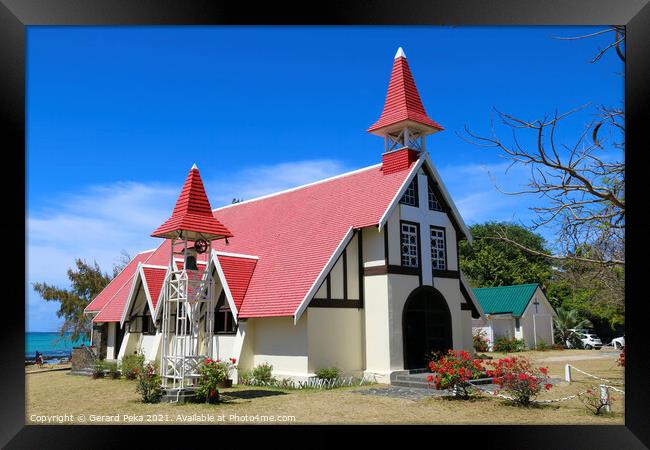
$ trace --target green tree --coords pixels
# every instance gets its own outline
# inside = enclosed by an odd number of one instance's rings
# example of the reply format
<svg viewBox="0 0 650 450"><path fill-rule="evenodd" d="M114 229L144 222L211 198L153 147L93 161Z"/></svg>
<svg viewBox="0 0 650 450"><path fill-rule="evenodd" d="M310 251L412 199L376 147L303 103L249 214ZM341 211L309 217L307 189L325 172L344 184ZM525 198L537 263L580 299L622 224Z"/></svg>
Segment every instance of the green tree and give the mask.
<svg viewBox="0 0 650 450"><path fill-rule="evenodd" d="M544 257L532 254L495 238L496 231L505 229L509 233L528 246L542 251L546 251L544 238L531 232L519 225L507 223L488 222L483 224L476 224L469 227L475 242L470 246L464 241L459 244L461 270L469 279L473 287L488 287L527 283L540 283L544 288L552 276L552 267L549 261Z"/></svg>
<svg viewBox="0 0 650 450"><path fill-rule="evenodd" d="M554 319L555 334L559 342L565 345L565 343L573 337L574 333L572 329L592 328L592 324L589 320L582 318L577 310L560 307L556 309L557 316Z"/></svg>
<svg viewBox="0 0 650 450"><path fill-rule="evenodd" d="M76 270L68 269L67 275L71 283L71 289L64 289L44 283L35 282L32 287L46 301L52 301L61 303L56 317L63 317L64 321L59 331L62 337L69 332L72 341L81 338L88 339L91 325L90 317L84 313L84 309L102 290L108 284L112 278L109 274L103 273L96 262L91 265L80 259L75 259Z"/></svg>

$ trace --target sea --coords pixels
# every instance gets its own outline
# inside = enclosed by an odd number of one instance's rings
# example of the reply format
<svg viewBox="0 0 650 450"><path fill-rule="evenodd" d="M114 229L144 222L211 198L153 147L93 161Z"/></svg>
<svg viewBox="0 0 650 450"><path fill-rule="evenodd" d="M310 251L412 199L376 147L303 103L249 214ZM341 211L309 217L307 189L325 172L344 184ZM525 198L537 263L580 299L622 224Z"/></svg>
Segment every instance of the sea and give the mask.
<svg viewBox="0 0 650 450"><path fill-rule="evenodd" d="M25 347L25 360L33 360L35 356L35 352L38 351L43 354L45 363L55 363L63 359L70 357L72 348L83 344L90 345L90 342L82 339L76 341L72 341L69 333L62 337L58 332L26 332Z"/></svg>

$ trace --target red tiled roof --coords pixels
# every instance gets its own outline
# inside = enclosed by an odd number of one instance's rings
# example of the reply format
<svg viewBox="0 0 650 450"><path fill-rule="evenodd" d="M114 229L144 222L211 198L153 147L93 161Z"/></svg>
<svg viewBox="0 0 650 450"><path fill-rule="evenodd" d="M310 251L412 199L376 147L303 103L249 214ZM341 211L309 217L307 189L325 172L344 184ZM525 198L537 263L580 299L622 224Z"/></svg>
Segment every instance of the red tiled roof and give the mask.
<svg viewBox="0 0 650 450"><path fill-rule="evenodd" d="M239 310L239 317L292 316L349 230L377 225L411 171L403 170L386 174L381 171L380 164L331 179L255 200L234 204L214 211L235 233L227 245L223 240L213 242L213 247L220 251L259 256ZM407 169L414 167L412 162Z"/></svg>
<svg viewBox="0 0 650 450"><path fill-rule="evenodd" d="M218 255L217 257L224 273L224 275L237 310L240 309L256 266L258 259L246 258L232 256Z"/></svg>
<svg viewBox="0 0 650 450"><path fill-rule="evenodd" d="M86 312L93 312L100 311L115 295L124 285L128 285L130 288L131 281L137 269L138 264L146 262L149 257L153 254L155 250L149 250L138 254L124 267L124 268L118 275L114 277L108 285L89 303L85 309Z"/></svg>
<svg viewBox="0 0 650 450"><path fill-rule="evenodd" d="M399 52L394 61L387 93L383 111L379 119L367 131L372 133L382 128L401 122L409 120L439 130L443 129L440 125L428 117L422 103L407 61L402 52Z"/></svg>
<svg viewBox="0 0 650 450"><path fill-rule="evenodd" d="M349 230L377 225L411 172L415 161L408 160L408 165L400 165L404 170L395 170L390 173L382 172L381 164L277 194L224 207L214 211L236 232L227 245L224 240L213 241L213 249L229 255L216 254L221 266L240 317L292 316ZM126 303L136 266L133 272L94 318L93 322L120 322ZM157 250L148 253L146 264L166 266L169 262L170 240L166 238ZM151 298L156 302L160 291L159 282L155 281L149 286ZM206 261L208 253L198 255L199 263ZM260 259L235 255L254 255ZM176 261L178 269L183 264Z"/></svg>
<svg viewBox="0 0 650 450"><path fill-rule="evenodd" d="M164 283L167 270L166 268L158 267L146 267L146 266L142 268L149 296L152 302L152 305L154 309L156 308L162 287Z"/></svg>
<svg viewBox="0 0 650 450"><path fill-rule="evenodd" d="M109 300L103 306L98 314L93 318L93 322L119 322L127 302L129 292L130 292L134 276L137 268L137 264L134 265L133 270L120 288L116 290ZM169 262L170 241L166 239L158 248L148 254L148 258L143 263L154 265L159 265L166 266Z"/></svg>
<svg viewBox="0 0 650 450"><path fill-rule="evenodd" d="M194 165L189 172L177 201L171 217L153 232L151 236L168 238L179 237L183 231L183 235L193 239L200 237L208 239L216 239L233 236L229 230L213 216L211 209L198 169Z"/></svg>

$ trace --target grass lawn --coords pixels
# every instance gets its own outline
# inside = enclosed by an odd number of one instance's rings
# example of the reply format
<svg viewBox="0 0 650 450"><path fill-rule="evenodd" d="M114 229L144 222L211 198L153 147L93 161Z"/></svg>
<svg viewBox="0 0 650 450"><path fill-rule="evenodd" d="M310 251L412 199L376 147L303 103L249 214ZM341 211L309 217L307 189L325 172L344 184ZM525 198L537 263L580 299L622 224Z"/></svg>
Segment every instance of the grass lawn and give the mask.
<svg viewBox="0 0 650 450"><path fill-rule="evenodd" d="M341 388L327 391L315 390L293 390L240 386L221 390L226 401L217 405L195 404L142 404L135 393L135 381L103 379L94 380L89 377L67 375L66 370L26 374L26 423L43 423L37 416L67 416L54 423L75 423L98 424L92 416L117 416L118 423L263 423L249 418L256 416L269 416L282 423L332 423L359 424L363 423L442 424L623 424L624 401L621 394L614 393L613 414L608 416L594 416L576 399L539 407L525 408L509 405L504 400L483 396L468 401L428 398L417 401L358 394L351 391L369 387ZM549 368L550 376L563 379L565 361L543 361L547 359L570 357L574 360L568 362L583 370L619 383L623 383L623 370L615 364L616 354L596 351L567 351L525 352L526 356ZM574 371L575 383L561 383L542 395L540 399L567 396L598 384L598 380L592 380ZM584 356L608 356L600 359L578 359ZM502 354L490 353L497 359ZM292 421L281 415L295 417Z"/></svg>

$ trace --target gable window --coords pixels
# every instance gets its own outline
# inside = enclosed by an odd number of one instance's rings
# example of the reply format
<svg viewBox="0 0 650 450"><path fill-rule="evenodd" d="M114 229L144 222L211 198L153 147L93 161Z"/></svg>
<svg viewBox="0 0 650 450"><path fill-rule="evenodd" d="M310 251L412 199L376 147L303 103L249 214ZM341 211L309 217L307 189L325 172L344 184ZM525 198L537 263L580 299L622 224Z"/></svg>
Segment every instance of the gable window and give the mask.
<svg viewBox="0 0 650 450"><path fill-rule="evenodd" d="M429 209L435 211L443 211L442 205L441 204L438 200L434 191L431 184L432 182L429 178L428 187L428 197Z"/></svg>
<svg viewBox="0 0 650 450"><path fill-rule="evenodd" d="M400 202L402 204L418 207L418 198L417 179L417 175L411 182L407 188Z"/></svg>
<svg viewBox="0 0 650 450"><path fill-rule="evenodd" d="M431 226L431 254L432 270L447 270L447 260L445 240L445 230L442 228Z"/></svg>
<svg viewBox="0 0 650 450"><path fill-rule="evenodd" d="M216 306L214 314L214 332L224 334L232 334L236 332L236 326L233 315L226 300L224 291L222 291Z"/></svg>
<svg viewBox="0 0 650 450"><path fill-rule="evenodd" d="M414 224L402 222L401 225L401 258L402 266L411 267L419 267L418 254L418 227Z"/></svg>
<svg viewBox="0 0 650 450"><path fill-rule="evenodd" d="M149 310L148 310L142 318L142 333L146 335L154 335L156 332L155 325L153 321L153 319Z"/></svg>

